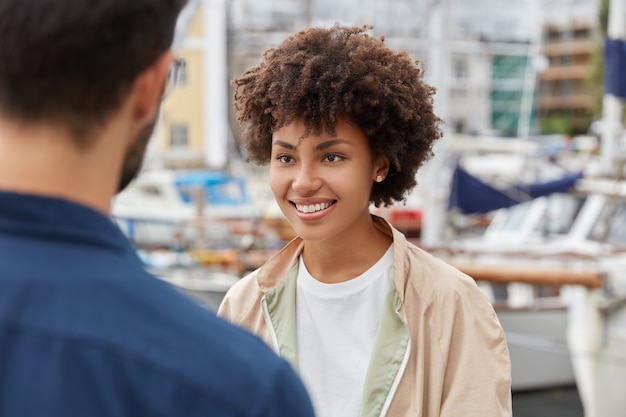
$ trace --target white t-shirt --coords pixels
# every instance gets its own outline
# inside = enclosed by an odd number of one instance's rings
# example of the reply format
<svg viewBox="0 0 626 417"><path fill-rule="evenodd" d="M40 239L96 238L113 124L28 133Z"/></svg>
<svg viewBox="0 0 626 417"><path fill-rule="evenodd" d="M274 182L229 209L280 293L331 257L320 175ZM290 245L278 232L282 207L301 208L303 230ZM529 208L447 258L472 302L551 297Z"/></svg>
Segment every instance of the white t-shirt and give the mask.
<svg viewBox="0 0 626 417"><path fill-rule="evenodd" d="M348 281L334 284L324 284L310 275L301 257L298 271L296 304L299 371L312 399L318 417L358 417L360 413L363 387L373 345L385 302L392 280L393 244L385 254L368 270L361 275Z"/></svg>

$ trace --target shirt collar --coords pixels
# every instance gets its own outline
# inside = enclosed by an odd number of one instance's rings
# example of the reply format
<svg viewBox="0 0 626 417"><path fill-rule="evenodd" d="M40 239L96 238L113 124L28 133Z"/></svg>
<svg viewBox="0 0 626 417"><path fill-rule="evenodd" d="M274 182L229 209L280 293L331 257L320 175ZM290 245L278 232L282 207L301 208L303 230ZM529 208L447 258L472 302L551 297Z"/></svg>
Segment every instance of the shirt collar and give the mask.
<svg viewBox="0 0 626 417"><path fill-rule="evenodd" d="M35 236L107 247L111 250L123 253L134 252L132 245L113 221L107 216L88 207L59 198L0 191L0 232Z"/></svg>

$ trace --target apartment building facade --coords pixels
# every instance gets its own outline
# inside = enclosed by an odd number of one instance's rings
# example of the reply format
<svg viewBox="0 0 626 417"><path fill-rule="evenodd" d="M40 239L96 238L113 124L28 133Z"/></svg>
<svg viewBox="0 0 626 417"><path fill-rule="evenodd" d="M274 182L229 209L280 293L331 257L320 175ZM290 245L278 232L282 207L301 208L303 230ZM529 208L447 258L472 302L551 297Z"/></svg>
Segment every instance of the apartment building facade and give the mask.
<svg viewBox="0 0 626 417"><path fill-rule="evenodd" d="M595 55L601 47L597 33L598 27L597 19L587 19L552 23L544 25L541 53L545 60L545 67L538 74L537 98L535 104L543 130L569 134L582 134L586 133L593 119L595 99L590 82L594 64L593 60Z"/></svg>

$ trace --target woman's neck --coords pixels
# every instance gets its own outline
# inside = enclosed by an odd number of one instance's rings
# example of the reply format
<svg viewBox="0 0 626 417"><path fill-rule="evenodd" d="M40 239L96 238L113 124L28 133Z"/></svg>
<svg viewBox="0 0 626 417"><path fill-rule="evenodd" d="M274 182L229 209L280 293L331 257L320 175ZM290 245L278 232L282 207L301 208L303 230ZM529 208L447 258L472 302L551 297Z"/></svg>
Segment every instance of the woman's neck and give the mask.
<svg viewBox="0 0 626 417"><path fill-rule="evenodd" d="M370 226L362 230L356 235L342 236L331 241L323 241L317 242L305 241L302 256L309 272L317 279L326 283L336 283L346 281L357 277L366 271L382 257L392 242L392 238L381 231L370 221Z"/></svg>

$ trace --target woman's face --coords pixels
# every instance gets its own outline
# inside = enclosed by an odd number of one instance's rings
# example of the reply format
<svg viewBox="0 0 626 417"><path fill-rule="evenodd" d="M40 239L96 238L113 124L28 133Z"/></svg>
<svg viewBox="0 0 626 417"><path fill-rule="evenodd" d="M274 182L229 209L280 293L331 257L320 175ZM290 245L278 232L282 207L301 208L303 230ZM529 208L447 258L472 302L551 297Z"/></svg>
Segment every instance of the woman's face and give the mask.
<svg viewBox="0 0 626 417"><path fill-rule="evenodd" d="M383 162L374 162L367 138L361 129L344 118L339 118L335 128L336 136L323 132L319 135L311 134L302 140L305 130L303 119L299 119L275 131L272 138L272 148L270 166L270 185L274 195L282 211L298 235L307 241L324 241L340 236L345 239L351 231L370 221L369 212L369 200L371 188L377 175L386 175L388 165Z"/></svg>

